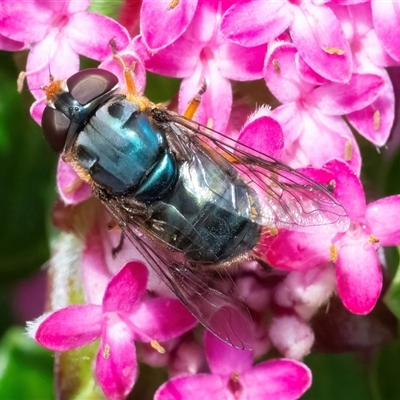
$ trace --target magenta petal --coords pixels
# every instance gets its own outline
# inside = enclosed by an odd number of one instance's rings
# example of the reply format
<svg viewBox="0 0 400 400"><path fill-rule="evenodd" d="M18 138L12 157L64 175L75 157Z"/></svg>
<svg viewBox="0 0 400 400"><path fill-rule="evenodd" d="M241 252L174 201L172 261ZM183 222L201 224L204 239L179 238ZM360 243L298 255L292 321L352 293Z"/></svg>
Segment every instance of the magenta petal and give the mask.
<svg viewBox="0 0 400 400"><path fill-rule="evenodd" d="M293 7L295 14L290 30L292 39L300 54L307 64L320 75L334 82L346 82L350 79L351 75L352 60L350 47L347 41L340 23L334 14L332 10L325 5L315 5L311 2L303 2L300 7Z"/></svg>
<svg viewBox="0 0 400 400"><path fill-rule="evenodd" d="M379 75L369 74L353 74L349 82L344 84L336 83L328 83L317 88L309 95L309 102L319 109L323 113L329 115L344 115L354 111L359 110L371 104L377 98L383 87L384 83L383 79Z"/></svg>
<svg viewBox="0 0 400 400"><path fill-rule="evenodd" d="M80 179L73 168L70 164L63 161L61 157L59 159L57 173L57 183L58 191L62 200L63 200L65 204L77 204L84 201L88 199L92 196L92 192L91 187Z"/></svg>
<svg viewBox="0 0 400 400"><path fill-rule="evenodd" d="M148 47L152 50L160 50L173 42L181 36L186 30L194 16L197 6L197 0L180 0L175 8L169 9L169 5L171 4L171 0L156 1L152 0L143 0L141 8L140 23L141 21L141 31Z"/></svg>
<svg viewBox="0 0 400 400"><path fill-rule="evenodd" d="M267 48L266 45L262 45L255 47L247 48L227 41L224 43L219 45L216 53L216 57L219 72L226 78L239 81L245 81L259 79L262 77L263 66Z"/></svg>
<svg viewBox="0 0 400 400"><path fill-rule="evenodd" d="M38 343L47 348L56 351L65 351L78 348L87 344L93 341L99 337L101 332L101 321L102 311L100 306L89 304L84 305L73 305L57 311L49 315L39 326L35 335L35 339Z"/></svg>
<svg viewBox="0 0 400 400"><path fill-rule="evenodd" d="M335 187L334 191L335 195L342 204L347 212L350 218L355 220L364 216L366 208L365 198L365 194L360 180L348 166L348 165L339 160L332 160L325 165L325 168L335 176Z"/></svg>
<svg viewBox="0 0 400 400"><path fill-rule="evenodd" d="M389 55L398 61L400 61L400 48L399 44L400 36L399 32L400 16L399 4L397 0L388 1L372 0L372 11L374 27L377 35L379 39L382 43Z"/></svg>
<svg viewBox="0 0 400 400"><path fill-rule="evenodd" d="M131 261L124 265L117 274L113 276L108 285L105 292L103 302L103 308L104 312L120 311L123 312L130 312L135 304L143 297L146 291L146 286L148 278L148 271L146 267L142 262L136 261Z"/></svg>
<svg viewBox="0 0 400 400"><path fill-rule="evenodd" d="M249 148L270 156L276 159L280 159L281 157L283 146L283 136L282 129L279 123L271 117L266 116L262 116L245 125L239 136L238 141L249 147Z"/></svg>
<svg viewBox="0 0 400 400"><path fill-rule="evenodd" d="M0 50L11 51L17 51L21 50L26 46L25 43L17 41L10 39L7 37L0 34Z"/></svg>
<svg viewBox="0 0 400 400"><path fill-rule="evenodd" d="M103 297L110 277L105 258L105 248L98 224L95 224L86 236L85 247L82 256L82 272L81 270L82 280L86 301L95 304L102 304Z"/></svg>
<svg viewBox="0 0 400 400"><path fill-rule="evenodd" d="M50 2L26 1L2 1L0 4L0 33L8 38L25 43L33 43L41 40L51 28L52 19L54 12L49 5Z"/></svg>
<svg viewBox="0 0 400 400"><path fill-rule="evenodd" d="M31 105L30 112L31 117L32 117L39 126L41 126L42 115L44 110L46 106L46 102L44 98L37 100Z"/></svg>
<svg viewBox="0 0 400 400"><path fill-rule="evenodd" d="M129 44L129 35L126 29L111 18L98 14L86 12L81 12L72 15L66 31L66 36L68 37L70 45L74 50L77 53L93 59L101 61L111 54L110 41L114 39L118 49L123 49Z"/></svg>
<svg viewBox="0 0 400 400"><path fill-rule="evenodd" d="M246 399L268 399L291 400L297 399L311 386L312 378L311 372L307 366L299 362L287 359L276 359L258 364L239 378L245 384L246 390Z"/></svg>
<svg viewBox="0 0 400 400"><path fill-rule="evenodd" d="M230 399L227 387L228 381L218 375L202 374L198 374L193 376L179 377L174 378L163 384L157 391L154 397L154 400L182 400L186 399L195 400L203 400L207 399L212 400L219 400Z"/></svg>
<svg viewBox="0 0 400 400"><path fill-rule="evenodd" d="M248 47L255 46L271 41L281 34L289 25L293 17L289 8L285 6L286 1L261 1L241 0L232 5L223 15L220 27L220 31L225 37L234 42Z"/></svg>
<svg viewBox="0 0 400 400"><path fill-rule="evenodd" d="M197 324L197 320L193 317L182 303L178 299L164 298L156 298L141 303L139 307L133 313L130 318L135 328L135 339L147 342L151 340L164 341L177 337L191 329Z"/></svg>
<svg viewBox="0 0 400 400"><path fill-rule="evenodd" d="M318 74L306 63L305 62L302 57L301 58L297 52L295 62L296 60L296 65L298 72L298 73L302 80L313 85L318 85L318 86L326 83L330 81Z"/></svg>
<svg viewBox="0 0 400 400"><path fill-rule="evenodd" d="M377 146L383 146L389 137L394 122L395 104L395 97L392 83L386 71L382 70L380 73L384 81L384 85L378 97L373 103L362 109L354 112L347 115L348 120L355 129L368 140Z"/></svg>
<svg viewBox="0 0 400 400"><path fill-rule="evenodd" d="M146 85L146 71L144 65L136 52L130 48L120 51L119 54L124 60L127 65L134 65L134 69L133 71L135 80L135 84L137 92L141 94L143 93ZM114 58L110 56L103 61L99 66L99 68L105 69L113 73L118 77L120 90L123 93L127 92L126 83L124 75L121 66Z"/></svg>
<svg viewBox="0 0 400 400"><path fill-rule="evenodd" d="M400 195L394 195L396 196L385 197L367 205L366 212L366 221L370 228L372 233L379 241L379 245L386 246L396 246L400 244L400 222L399 218L400 214Z"/></svg>
<svg viewBox="0 0 400 400"><path fill-rule="evenodd" d="M80 0L79 2L67 0L65 0L65 8L67 13L71 14L84 11L88 8L91 2L90 0Z"/></svg>
<svg viewBox="0 0 400 400"><path fill-rule="evenodd" d="M63 35L57 38L49 35L41 42L33 46L28 56L27 63L27 82L30 89L35 90L34 94L36 98L43 97L43 91L41 94L38 90L40 87L49 83L49 72L57 79L66 79L79 70L79 56L74 52L69 43Z"/></svg>
<svg viewBox="0 0 400 400"><path fill-rule="evenodd" d="M145 60L146 68L150 71L163 75L180 78L190 76L195 70L199 62L200 54L202 47L201 43L195 43L187 38L184 35L167 47L153 54L147 48L142 37L140 36L132 40L135 49Z"/></svg>
<svg viewBox="0 0 400 400"><path fill-rule="evenodd" d="M295 61L297 53L297 50L293 44L283 42L275 47L273 50L268 52L268 57L266 58L264 70L264 77L270 90L277 99L283 103L287 103L299 100L311 90L312 85L306 83L301 80L297 70Z"/></svg>
<svg viewBox="0 0 400 400"><path fill-rule="evenodd" d="M232 90L230 81L221 76L215 62L202 63L197 66L196 70L190 77L183 80L181 86L179 94L179 112L183 113L186 108L188 103L193 97L201 86L203 78L207 83L207 89L202 98L202 100L195 116L195 120L207 126L211 122L212 128L223 133L227 126L232 104Z"/></svg>
<svg viewBox="0 0 400 400"><path fill-rule="evenodd" d="M329 250L331 243L329 235L298 232L283 230L275 238L271 239L271 243L266 254L267 260L273 267L291 271L302 270L309 269L329 261Z"/></svg>
<svg viewBox="0 0 400 400"><path fill-rule="evenodd" d="M114 400L122 400L129 394L137 378L137 369L136 350L131 332L125 323L117 319L116 316L111 316L104 323L100 346L96 360L95 373L97 381L107 398Z"/></svg>
<svg viewBox="0 0 400 400"><path fill-rule="evenodd" d="M301 105L292 108L295 112L290 121L290 116L285 112L284 116L289 117L288 125L285 125L281 119L280 113L272 112L272 116L280 122L284 135L285 150L284 150L281 161L286 163L295 168L304 167L310 165L317 168L321 168L327 161L334 158L343 159L347 161L353 171L359 173L361 165L361 159L359 149L350 129L343 119L338 116L328 116L321 113L317 110L310 112L307 110L302 110ZM292 137L294 131L298 137L297 141L290 146L288 146L287 136ZM346 154L349 147L352 149L349 156ZM291 110L288 107L286 111ZM280 106L277 110L284 106Z"/></svg>
<svg viewBox="0 0 400 400"><path fill-rule="evenodd" d="M340 297L345 307L351 312L357 314L367 314L373 309L379 297L382 287L382 272L375 247L369 243L367 235L361 234L357 239L345 238L345 242L340 246L338 258L336 262L337 289Z"/></svg>
<svg viewBox="0 0 400 400"><path fill-rule="evenodd" d="M246 350L239 350L225 343L208 331L205 331L204 344L207 359L210 369L213 374L228 375L232 374L233 372L237 372L240 374L251 368L253 361L253 352Z"/></svg>
<svg viewBox="0 0 400 400"><path fill-rule="evenodd" d="M300 112L298 104L294 102L289 103L281 105L271 111L271 116L280 123L284 136L284 143L285 149L291 146L296 139L303 133L304 126L303 121L301 116L299 116Z"/></svg>

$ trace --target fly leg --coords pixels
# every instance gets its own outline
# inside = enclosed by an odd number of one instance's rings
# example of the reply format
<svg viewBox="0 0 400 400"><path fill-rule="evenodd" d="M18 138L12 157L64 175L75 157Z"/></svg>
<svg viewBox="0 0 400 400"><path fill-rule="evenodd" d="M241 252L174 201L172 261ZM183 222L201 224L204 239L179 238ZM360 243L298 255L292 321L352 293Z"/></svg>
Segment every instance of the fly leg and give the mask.
<svg viewBox="0 0 400 400"><path fill-rule="evenodd" d="M184 113L183 112L183 116L189 119L193 119L194 115L198 109L200 105L201 101L201 97L205 92L207 88L207 85L205 79L203 78L202 84L200 89L196 95L190 100Z"/></svg>
<svg viewBox="0 0 400 400"><path fill-rule="evenodd" d="M121 231L119 243L114 247L112 249L112 256L114 260L118 254L122 249L124 245L125 236L123 232L124 231Z"/></svg>
<svg viewBox="0 0 400 400"><path fill-rule="evenodd" d="M115 259L118 254L122 249L124 245L124 241L125 237L124 232L122 231L114 220L111 220L107 225L107 229L110 231L115 231L120 230L120 238L118 244L114 247L113 247L111 251L113 259Z"/></svg>
<svg viewBox="0 0 400 400"><path fill-rule="evenodd" d="M144 96L140 94L137 88L134 70L138 61L133 61L129 66L125 59L125 58L130 57L132 58L132 55L128 53L124 55L118 52L116 47L116 43L113 39L109 42L113 53L113 59L123 68L123 72L126 89L125 94L127 100L133 102L139 106L141 111L144 111L146 108L154 106L154 104Z"/></svg>

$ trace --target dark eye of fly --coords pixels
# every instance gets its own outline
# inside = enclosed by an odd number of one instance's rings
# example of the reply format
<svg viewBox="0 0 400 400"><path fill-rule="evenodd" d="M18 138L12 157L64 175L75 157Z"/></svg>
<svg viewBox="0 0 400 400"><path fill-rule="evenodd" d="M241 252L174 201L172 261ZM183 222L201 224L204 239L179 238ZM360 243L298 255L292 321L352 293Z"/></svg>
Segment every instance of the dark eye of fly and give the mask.
<svg viewBox="0 0 400 400"><path fill-rule="evenodd" d="M77 72L67 80L67 86L73 98L78 101L81 105L85 105L96 98L112 90L118 83L118 78L109 71L93 68Z"/></svg>
<svg viewBox="0 0 400 400"><path fill-rule="evenodd" d="M62 152L66 143L72 119L79 122L80 116L83 119L99 105L96 99L107 97L108 92L111 94L118 84L118 78L110 72L105 70L93 68L80 71L73 75L66 81L68 92L62 91L56 94L52 100L56 108L48 106L45 109L42 116L42 127L44 135L49 144L54 151L58 153Z"/></svg>

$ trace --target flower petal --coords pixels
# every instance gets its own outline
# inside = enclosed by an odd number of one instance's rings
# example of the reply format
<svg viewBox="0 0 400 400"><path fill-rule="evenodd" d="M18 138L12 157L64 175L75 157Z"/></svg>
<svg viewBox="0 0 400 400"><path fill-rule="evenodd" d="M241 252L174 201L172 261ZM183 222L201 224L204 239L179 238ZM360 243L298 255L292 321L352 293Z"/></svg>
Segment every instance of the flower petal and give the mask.
<svg viewBox="0 0 400 400"><path fill-rule="evenodd" d="M172 4L171 0L153 1L155 0L143 0L141 8L140 23L141 32L146 43L149 49L153 50L159 50L169 45L181 36L188 27L194 16L197 6L197 0L180 0L174 8L168 7Z"/></svg>
<svg viewBox="0 0 400 400"><path fill-rule="evenodd" d="M309 92L313 86L312 85L301 80L297 70L295 61L298 51L292 43L280 42L269 47L268 55L265 61L264 74L264 78L269 88L275 97L282 103L287 103L299 100Z"/></svg>
<svg viewBox="0 0 400 400"><path fill-rule="evenodd" d="M399 41L400 37L399 32L400 17L399 2L398 0L386 1L374 0L371 2L374 27L376 33L386 50L392 57L398 61L400 61L400 54Z"/></svg>
<svg viewBox="0 0 400 400"><path fill-rule="evenodd" d="M156 298L142 302L130 317L132 323L135 327L135 339L147 342L152 340L165 341L177 337L191 329L197 324L197 320L193 317L182 303L178 299L164 298Z"/></svg>
<svg viewBox="0 0 400 400"><path fill-rule="evenodd" d="M331 243L329 234L324 235L322 232L315 234L311 233L297 232L287 230L283 230L275 237L268 240L269 244L266 254L266 259L273 267L291 271L297 271L309 269L319 265L324 264L329 261L329 250Z"/></svg>
<svg viewBox="0 0 400 400"><path fill-rule="evenodd" d="M280 122L284 135L285 149L282 156L282 162L286 163L295 168L310 166L317 168L321 168L329 160L335 158L347 161L353 171L359 173L361 166L361 159L358 146L350 129L343 119L338 116L328 116L321 113L317 110L299 109L299 105L287 127L280 119L280 115L272 111L272 116ZM294 134L288 130L294 126L297 135L299 135L298 140L290 146L287 146L286 135L292 136ZM350 155L347 154L350 147Z"/></svg>
<svg viewBox="0 0 400 400"><path fill-rule="evenodd" d="M105 249L101 234L100 225L102 221L98 221L87 234L85 240L85 247L82 256L82 272L81 270L82 280L86 301L95 304L102 304L104 294L110 278L110 273L107 268L105 257Z"/></svg>
<svg viewBox="0 0 400 400"><path fill-rule="evenodd" d="M312 378L311 372L306 365L293 360L283 359L274 359L258 364L239 378L245 385L246 398L251 399L268 399L291 400L297 399L311 386Z"/></svg>
<svg viewBox="0 0 400 400"><path fill-rule="evenodd" d="M32 47L27 60L27 83L35 98L44 98L44 91L38 89L49 82L49 71L57 79L66 79L79 70L79 57L62 34L57 38L54 34L48 35L45 39Z"/></svg>
<svg viewBox="0 0 400 400"><path fill-rule="evenodd" d="M63 161L61 156L58 161L57 176L57 187L61 198L65 204L77 204L86 200L92 197L92 191L90 185L80 179L77 174L73 168L70 164Z"/></svg>
<svg viewBox="0 0 400 400"><path fill-rule="evenodd" d="M331 9L325 5L315 5L311 2L303 2L300 7L292 7L295 15L290 28L291 37L301 56L310 67L323 77L335 82L347 82L351 77L352 60L350 47L347 41L340 23Z"/></svg>
<svg viewBox="0 0 400 400"><path fill-rule="evenodd" d="M267 48L266 45L262 45L255 47L247 48L227 41L224 43L219 45L215 55L218 65L218 70L225 78L240 81L245 81L259 79L262 77L263 66Z"/></svg>
<svg viewBox="0 0 400 400"><path fill-rule="evenodd" d="M0 35L0 48L1 50L10 51L19 51L23 49L26 45L22 42L13 40L1 34Z"/></svg>
<svg viewBox="0 0 400 400"><path fill-rule="evenodd" d="M209 60L207 63L201 63L197 66L196 70L190 77L183 80L181 86L179 93L179 112L184 113L188 103L194 96L200 88L204 79L206 80L208 88L202 96L202 100L195 116L195 120L207 126L211 123L213 129L219 132L224 132L227 126L232 104L232 90L230 81L221 76L218 70L217 62Z"/></svg>
<svg viewBox="0 0 400 400"><path fill-rule="evenodd" d="M0 5L0 33L8 38L25 43L34 43L42 39L51 28L51 22L54 12L50 5L50 2L42 2L30 1L20 2L18 1L14 2L2 1Z"/></svg>
<svg viewBox="0 0 400 400"><path fill-rule="evenodd" d="M340 297L345 307L354 314L366 314L370 312L375 305L379 297L382 287L382 273L375 247L369 243L367 235L362 234L357 238L348 238L346 235L346 240L340 246L338 258L336 262L337 289Z"/></svg>
<svg viewBox="0 0 400 400"><path fill-rule="evenodd" d="M378 200L367 205L365 217L373 235L379 240L379 245L386 246L395 246L400 245L400 224L398 218L400 214L400 195L396 195L394 196L386 197Z"/></svg>
<svg viewBox="0 0 400 400"><path fill-rule="evenodd" d="M269 336L274 346L286 357L300 360L308 354L310 353L314 340L314 335L312 329L306 322L294 315L283 315L274 317L270 326Z"/></svg>
<svg viewBox="0 0 400 400"><path fill-rule="evenodd" d="M285 1L274 1L270 2L266 1L257 2L249 0L242 0L236 2L226 11L222 18L220 28L221 34L233 42L247 47L256 46L270 41L274 39L287 29L293 17L290 8L286 7Z"/></svg>
<svg viewBox="0 0 400 400"><path fill-rule="evenodd" d="M129 44L129 35L126 29L114 20L103 15L86 12L81 12L71 15L65 34L68 39L70 45L76 53L97 60L101 61L111 54L110 41L114 40L118 49L123 49Z"/></svg>
<svg viewBox="0 0 400 400"><path fill-rule="evenodd" d="M234 372L238 372L240 374L251 368L253 361L253 352L246 350L240 350L223 342L214 335L208 331L205 331L204 344L208 364L212 373L222 375L230 375Z"/></svg>
<svg viewBox="0 0 400 400"><path fill-rule="evenodd" d="M65 351L78 348L87 344L93 341L99 337L101 332L101 323L102 311L100 306L89 304L83 305L73 305L56 311L48 316L39 326L35 335L35 339L38 343L47 348L56 351Z"/></svg>
<svg viewBox="0 0 400 400"><path fill-rule="evenodd" d="M251 149L253 149L264 154L266 154L276 159L280 159L283 147L283 133L280 124L272 118L268 116L260 116L260 117L245 124L239 136L238 141L249 147L251 153Z"/></svg>
<svg viewBox="0 0 400 400"><path fill-rule="evenodd" d="M384 85L377 98L373 103L362 109L351 113L347 115L348 120L355 129L368 140L377 146L383 146L389 137L394 123L395 103L395 97L392 83L386 71L381 69L380 74L384 81Z"/></svg>
<svg viewBox="0 0 400 400"><path fill-rule="evenodd" d="M351 219L356 220L364 216L366 208L365 195L361 182L351 169L343 162L339 160L332 160L325 165L324 167L334 175L335 179L335 187L334 192L337 199L341 202Z"/></svg>
<svg viewBox="0 0 400 400"><path fill-rule="evenodd" d="M132 261L124 265L117 274L112 277L106 289L103 300L103 312L110 312L115 311L124 312L130 312L136 303L138 303L145 293L148 276L148 271L146 267L142 262L136 261Z"/></svg>
<svg viewBox="0 0 400 400"><path fill-rule="evenodd" d="M105 395L110 399L124 399L130 392L137 378L137 368L136 351L132 334L126 324L113 317L106 320L103 329L99 351L96 358L95 373L96 378Z"/></svg>
<svg viewBox="0 0 400 400"><path fill-rule="evenodd" d="M293 308L299 316L305 320L309 320L321 306L327 302L336 288L336 278L334 269L332 263L328 263L305 271L294 271L288 274L282 283L278 284L275 290L274 299L279 306L287 308Z"/></svg>
<svg viewBox="0 0 400 400"><path fill-rule="evenodd" d="M379 95L384 84L383 80L379 75L371 74L353 74L349 82L344 84L336 83L328 83L317 88L309 95L309 103L312 104L323 113L329 115L343 115L363 108L371 104Z"/></svg>
<svg viewBox="0 0 400 400"><path fill-rule="evenodd" d="M163 75L179 78L190 76L195 70L199 62L200 54L202 48L200 44L195 42L184 36L181 37L166 48L162 49L155 53L151 53L146 46L143 37L140 35L132 40L132 44L135 50L145 61L146 68L150 71Z"/></svg>
<svg viewBox="0 0 400 400"><path fill-rule="evenodd" d="M163 384L157 391L154 397L154 400L168 400L189 399L194 400L215 399L228 399L229 393L227 389L227 381L218 375L202 374L198 374L193 376L179 377L174 378Z"/></svg>

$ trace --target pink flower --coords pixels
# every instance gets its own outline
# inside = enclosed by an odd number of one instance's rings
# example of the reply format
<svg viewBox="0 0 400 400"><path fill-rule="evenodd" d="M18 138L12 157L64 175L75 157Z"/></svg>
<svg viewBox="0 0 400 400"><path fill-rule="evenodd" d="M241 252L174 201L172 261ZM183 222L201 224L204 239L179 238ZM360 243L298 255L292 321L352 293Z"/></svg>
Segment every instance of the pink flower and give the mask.
<svg viewBox="0 0 400 400"><path fill-rule="evenodd" d="M378 146L383 146L389 137L394 120L394 99L393 86L388 74L384 67L399 64L389 56L384 47L377 37L377 32L374 28L370 2L360 3L349 6L342 6L335 4L330 4L330 6L345 29L346 36L352 50L353 66L353 73L362 74L373 74L379 76L383 79L383 85L377 97L374 101L362 108L348 113L347 117L352 126L362 135L368 140ZM394 30L392 36L396 37L396 30Z"/></svg>
<svg viewBox="0 0 400 400"><path fill-rule="evenodd" d="M371 311L378 299L382 288L382 272L377 250L379 246L391 246L400 244L400 227L395 216L400 212L400 196L393 196L384 198L366 205L364 192L360 181L344 162L333 160L325 165L324 169L330 174L325 177L336 182L334 192L345 208L351 220L350 228L345 234L341 234L334 237L321 233L317 234L303 234L295 232L284 231L272 240L271 246L267 254L268 261L276 267L291 270L305 270L329 261L334 261L336 266L336 283L338 293L343 303L348 310L357 314L365 314ZM322 173L314 171L313 177L318 180ZM283 253L286 257L280 257Z"/></svg>
<svg viewBox="0 0 400 400"><path fill-rule="evenodd" d="M49 71L58 78L67 78L79 69L79 54L97 60L103 60L110 52L109 43L111 39L115 40L119 48L124 48L129 41L129 37L125 29L115 21L105 16L85 11L89 5L91 1L85 0L79 2L67 0L53 2L36 0L31 0L22 2L0 2L0 34L10 39L24 43L30 47L26 68L28 84L36 98L41 97L39 88L48 82L49 76Z"/></svg>
<svg viewBox="0 0 400 400"><path fill-rule="evenodd" d="M260 2L249 0L239 0L228 9L223 16L221 23L221 33L232 42L247 46L255 46L272 41L288 28L293 42L303 60L318 74L331 81L344 83L350 81L352 64L350 47L346 39L342 26L330 8L324 4L316 4L310 1L296 1L282 0L270 2L266 1Z"/></svg>
<svg viewBox="0 0 400 400"><path fill-rule="evenodd" d="M202 102L195 118L200 122L207 125L211 121L213 129L223 132L227 125L232 105L232 92L230 79L242 81L257 79L261 77L262 65L266 50L265 45L247 48L227 41L218 31L219 21L226 3L222 2L210 2L206 0L199 0L195 14L188 25L189 15L195 2L186 1L180 2L177 8L183 8L187 13L185 18L174 9L169 11L164 7L153 7L151 14L142 10L149 8L149 2L144 3L142 8L141 21L142 26L153 26L166 24L165 17L171 26L171 35L160 29L153 29L151 35L144 33L144 39L140 37L134 40L133 46L146 60L145 64L147 69L160 74L175 77L183 78L179 95L179 112L183 112L189 102L200 88L204 78L207 84L207 89L202 98ZM150 40L162 49L155 53L148 51L145 45L145 40ZM166 43L172 42L168 46L162 45L164 38ZM171 42L172 37L180 37ZM151 21L144 19L152 16ZM178 32L185 32L179 36Z"/></svg>
<svg viewBox="0 0 400 400"><path fill-rule="evenodd" d="M0 48L1 50L10 51L17 51L22 50L25 46L26 45L22 42L17 41L10 39L7 37L0 34Z"/></svg>
<svg viewBox="0 0 400 400"><path fill-rule="evenodd" d="M137 365L134 341L138 340L146 342L167 340L180 335L194 326L195 320L178 300L157 298L144 299L148 274L147 268L141 262L129 262L118 273L113 276L106 287L101 305L90 303L82 305L72 305L44 316L32 323L29 329L30 334L40 345L55 351L66 351L80 347L100 338L100 345L95 364L95 373L97 381L107 397L111 399L120 399L125 397L131 390L136 380L137 374Z"/></svg>
<svg viewBox="0 0 400 400"><path fill-rule="evenodd" d="M341 116L363 108L373 102L380 93L383 83L381 76L370 74L353 74L349 82L344 84L329 82L318 76L303 63L293 43L277 42L270 45L265 65L265 78L270 90L283 105L278 107L272 111L272 116L280 122L284 133L285 150L282 155L282 161L294 167L307 166L321 167L328 160L332 158L339 158L347 161L351 166L353 170L359 173L361 165L360 152L350 129Z"/></svg>
<svg viewBox="0 0 400 400"><path fill-rule="evenodd" d="M311 374L309 369L302 363L286 359L273 359L253 366L253 356L251 352L238 350L222 342L208 332L205 336L205 348L209 366L212 374L198 374L190 376L179 376L172 379L161 386L156 393L155 400L191 399L196 400L208 399L212 400L223 399L231 400L250 399L264 399L269 398L285 400L298 398L311 386Z"/></svg>
<svg viewBox="0 0 400 400"><path fill-rule="evenodd" d="M398 45L400 38L400 32L399 28L400 22L399 1L395 0L384 2L377 0L371 0L372 10L372 14L373 22L376 33L385 49L394 60L400 61L400 50Z"/></svg>
<svg viewBox="0 0 400 400"><path fill-rule="evenodd" d="M140 20L140 30L147 47L153 52L164 48L179 38L187 29L193 18L198 5L198 0L181 0L175 7L171 7L172 2L169 0L156 1L150 0L142 0ZM157 20L157 24L148 22Z"/></svg>

